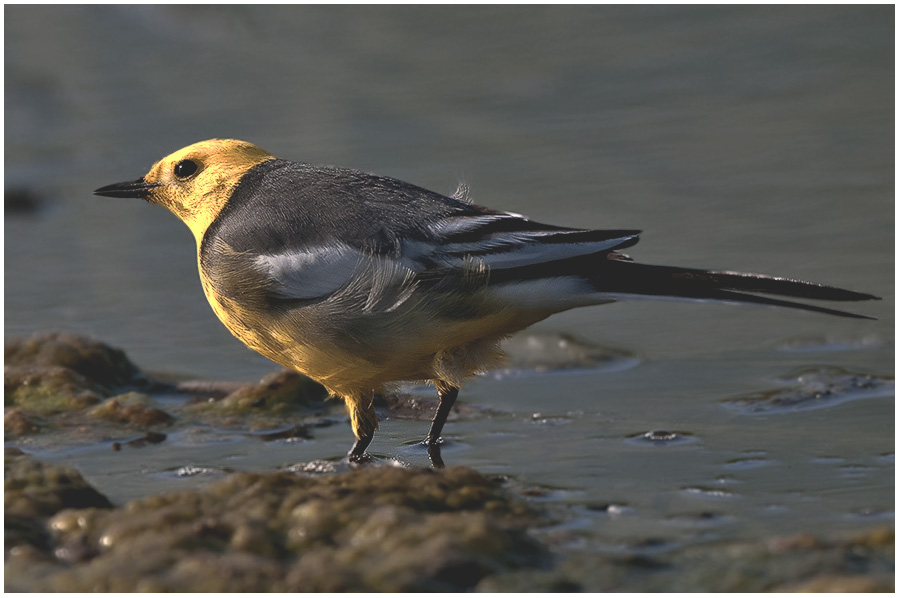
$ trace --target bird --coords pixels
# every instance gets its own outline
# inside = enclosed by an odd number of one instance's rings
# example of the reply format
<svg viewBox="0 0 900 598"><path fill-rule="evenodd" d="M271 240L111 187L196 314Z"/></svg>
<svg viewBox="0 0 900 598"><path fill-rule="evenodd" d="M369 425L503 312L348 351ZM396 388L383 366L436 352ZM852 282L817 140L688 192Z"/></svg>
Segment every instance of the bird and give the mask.
<svg viewBox="0 0 900 598"><path fill-rule="evenodd" d="M281 159L251 143L233 139L212 139L195 143L158 160L141 179L96 188L95 195L119 198L139 198L165 207L186 224L195 237L200 281L211 308L230 332L250 348L277 363L311 377L345 403L355 440L347 456L353 464L370 459L366 451L378 426L374 398L403 381L425 381L435 386L440 399L424 442L435 466L440 465L440 434L465 380L498 366L503 358L500 341L560 311L636 297L667 298L787 307L852 318L874 318L822 306L766 296L771 295L807 300L852 301L880 299L874 295L803 281L766 275L638 263L621 251L638 243L640 230L593 230L545 224L514 213L472 204L464 188L446 196L397 179L350 169Z"/></svg>

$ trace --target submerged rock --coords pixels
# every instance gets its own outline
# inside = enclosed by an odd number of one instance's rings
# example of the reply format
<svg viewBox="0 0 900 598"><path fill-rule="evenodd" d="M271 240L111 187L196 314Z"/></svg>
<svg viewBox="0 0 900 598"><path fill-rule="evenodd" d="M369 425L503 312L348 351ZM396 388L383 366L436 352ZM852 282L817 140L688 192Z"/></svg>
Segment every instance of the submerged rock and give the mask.
<svg viewBox="0 0 900 598"><path fill-rule="evenodd" d="M872 398L893 396L894 384L892 379L865 373L855 373L831 366L812 369L806 369L788 375L783 380L792 386L752 394L724 401L725 405L746 414L780 413L823 408L849 401Z"/></svg>
<svg viewBox="0 0 900 598"><path fill-rule="evenodd" d="M506 365L490 373L493 378L519 377L533 373L585 369L616 371L627 369L636 366L640 360L636 355L619 349L592 344L565 334L534 332L525 332L513 336L503 342L502 347L507 356Z"/></svg>
<svg viewBox="0 0 900 598"><path fill-rule="evenodd" d="M38 560L24 551L8 553L6 572L6 590L18 591L468 591L489 574L546 564L547 552L526 533L528 525L540 520L533 510L508 495L497 483L467 468L450 468L440 471L379 467L369 467L341 474L309 477L286 473L234 474L203 489L177 492L132 501L117 509L85 508L59 511L57 503L33 514L55 515L36 529L46 557Z"/></svg>

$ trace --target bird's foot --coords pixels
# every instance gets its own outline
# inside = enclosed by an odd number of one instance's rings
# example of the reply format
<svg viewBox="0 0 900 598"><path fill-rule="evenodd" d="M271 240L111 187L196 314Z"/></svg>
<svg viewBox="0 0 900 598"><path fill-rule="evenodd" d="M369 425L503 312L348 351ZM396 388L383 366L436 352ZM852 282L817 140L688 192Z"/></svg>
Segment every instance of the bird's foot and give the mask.
<svg viewBox="0 0 900 598"><path fill-rule="evenodd" d="M440 469L446 467L441 455L441 449L440 438L433 438L429 436L422 444L426 446L430 462L435 469Z"/></svg>
<svg viewBox="0 0 900 598"><path fill-rule="evenodd" d="M360 465L371 461L372 457L365 452L372 439L372 435L370 434L358 438L350 450L347 456L349 463Z"/></svg>
<svg viewBox="0 0 900 598"><path fill-rule="evenodd" d="M352 468L354 468L368 465L377 460L367 453L359 454L355 454L351 453L347 455L347 461Z"/></svg>

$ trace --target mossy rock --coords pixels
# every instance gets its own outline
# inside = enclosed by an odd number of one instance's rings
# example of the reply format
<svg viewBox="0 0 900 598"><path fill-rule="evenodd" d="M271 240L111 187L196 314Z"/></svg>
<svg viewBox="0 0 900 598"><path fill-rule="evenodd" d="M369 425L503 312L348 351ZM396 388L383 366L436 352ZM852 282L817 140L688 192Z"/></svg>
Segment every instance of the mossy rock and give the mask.
<svg viewBox="0 0 900 598"><path fill-rule="evenodd" d="M308 477L287 473L235 474L203 489L176 492L136 500L111 510L93 508L61 511L46 523L53 536L47 540L58 559L54 565L17 555L7 560L6 589L24 591L307 591L471 591L483 577L502 571L539 566L548 559L545 551L527 532L528 526L541 520L536 512L511 496L496 482L469 469L451 468L441 471L372 466L342 474Z"/></svg>
<svg viewBox="0 0 900 598"><path fill-rule="evenodd" d="M10 339L5 344L5 366L26 366L34 368L53 367L62 367L76 372L96 385L111 387L137 382L141 377L140 371L126 356L124 351L86 337L60 332L51 332L34 335L31 337Z"/></svg>

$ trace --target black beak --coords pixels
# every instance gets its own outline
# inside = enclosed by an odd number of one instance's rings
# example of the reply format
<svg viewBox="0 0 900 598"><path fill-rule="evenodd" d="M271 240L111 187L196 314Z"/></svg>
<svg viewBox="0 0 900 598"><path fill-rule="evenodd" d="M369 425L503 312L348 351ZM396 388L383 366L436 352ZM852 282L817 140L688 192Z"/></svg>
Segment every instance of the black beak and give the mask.
<svg viewBox="0 0 900 598"><path fill-rule="evenodd" d="M137 198L146 199L153 188L160 186L158 183L148 183L142 178L135 181L118 183L96 189L93 193L96 195L120 198Z"/></svg>

